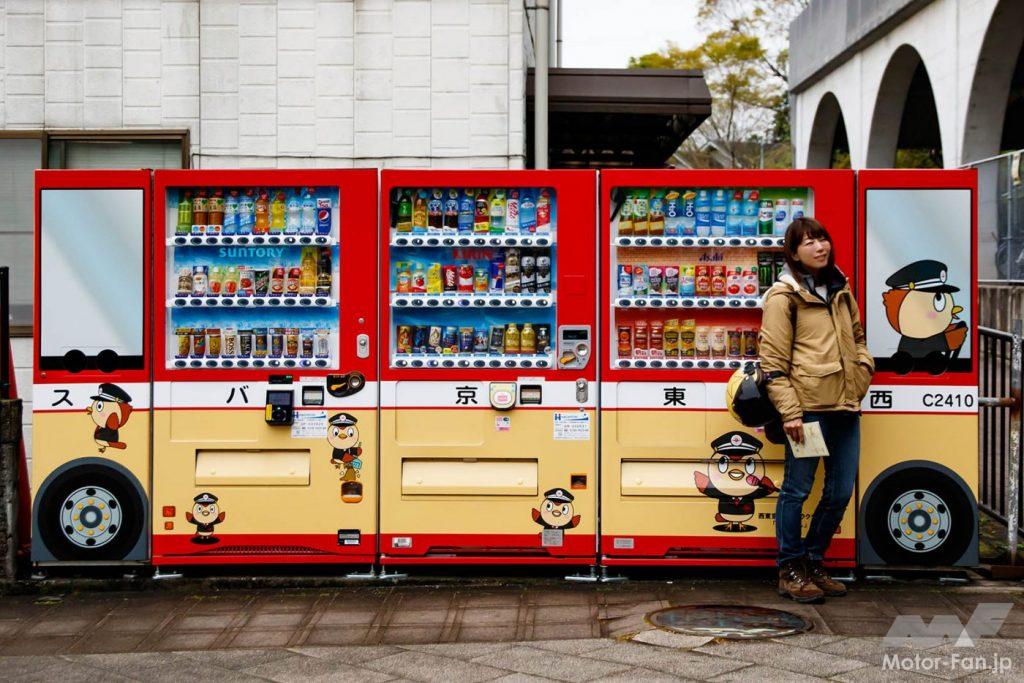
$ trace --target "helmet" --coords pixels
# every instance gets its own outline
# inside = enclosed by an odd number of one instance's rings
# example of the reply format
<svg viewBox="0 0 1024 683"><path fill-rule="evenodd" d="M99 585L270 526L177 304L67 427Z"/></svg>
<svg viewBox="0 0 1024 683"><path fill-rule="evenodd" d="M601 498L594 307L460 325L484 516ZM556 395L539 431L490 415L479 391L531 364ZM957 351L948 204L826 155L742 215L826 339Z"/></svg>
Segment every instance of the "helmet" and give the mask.
<svg viewBox="0 0 1024 683"><path fill-rule="evenodd" d="M759 367L755 366L747 369L742 368L735 371L728 381L726 389L726 404L730 413L738 422L748 427L761 427L780 420L780 415L767 395L766 386L769 379Z"/></svg>

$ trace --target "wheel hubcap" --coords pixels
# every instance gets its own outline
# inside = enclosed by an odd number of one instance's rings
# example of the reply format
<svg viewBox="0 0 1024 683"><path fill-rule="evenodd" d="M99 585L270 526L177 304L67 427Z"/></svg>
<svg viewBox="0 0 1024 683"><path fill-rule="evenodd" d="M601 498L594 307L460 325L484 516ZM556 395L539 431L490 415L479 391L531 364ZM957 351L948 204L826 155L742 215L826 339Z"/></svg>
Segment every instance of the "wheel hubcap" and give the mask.
<svg viewBox="0 0 1024 683"><path fill-rule="evenodd" d="M117 498L106 489L96 486L86 486L73 491L65 500L61 508L61 528L67 539L77 546L84 548L96 548L109 543L117 534L121 526L121 506Z"/></svg>
<svg viewBox="0 0 1024 683"><path fill-rule="evenodd" d="M932 551L939 547L948 538L951 525L951 516L948 508L943 499L934 493L923 489L914 489L906 492L897 497L890 506L888 518L890 532L894 540L903 548L912 552L921 553Z"/></svg>

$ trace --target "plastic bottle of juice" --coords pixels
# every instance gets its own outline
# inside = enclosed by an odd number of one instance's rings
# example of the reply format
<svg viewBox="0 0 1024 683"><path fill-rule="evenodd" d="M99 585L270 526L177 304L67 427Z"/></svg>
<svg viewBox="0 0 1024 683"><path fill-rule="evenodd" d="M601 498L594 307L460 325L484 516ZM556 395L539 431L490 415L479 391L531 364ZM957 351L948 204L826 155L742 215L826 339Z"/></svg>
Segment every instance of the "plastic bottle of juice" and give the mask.
<svg viewBox="0 0 1024 683"><path fill-rule="evenodd" d="M185 191L181 199L178 204L178 213L175 235L187 235L191 233L192 225L192 200L190 191Z"/></svg>
<svg viewBox="0 0 1024 683"><path fill-rule="evenodd" d="M270 234L282 234L285 228L286 214L286 206L284 192L278 191L271 202L270 207Z"/></svg>
<svg viewBox="0 0 1024 683"><path fill-rule="evenodd" d="M266 234L269 229L269 204L270 206L267 190L261 190L258 197L255 202L255 220L252 232L259 235Z"/></svg>
<svg viewBox="0 0 1024 683"><path fill-rule="evenodd" d="M495 234L503 234L505 230L505 218L506 198L504 189L496 189L491 192L489 199L490 229L490 233Z"/></svg>
<svg viewBox="0 0 1024 683"><path fill-rule="evenodd" d="M224 202L224 210L222 234L227 235L232 235L236 234L238 227L238 194L237 190L230 190Z"/></svg>
<svg viewBox="0 0 1024 683"><path fill-rule="evenodd" d="M396 231L400 233L407 233L412 231L412 203L408 190L403 190L399 201L397 213Z"/></svg>
<svg viewBox="0 0 1024 683"><path fill-rule="evenodd" d="M286 205L286 217L284 230L285 234L295 235L299 233L301 222L301 214L302 210L300 194L301 190L296 188L292 196L288 198Z"/></svg>
<svg viewBox="0 0 1024 683"><path fill-rule="evenodd" d="M313 188L306 188L301 200L300 223L299 230L300 234L307 235L315 234L317 218L316 200L313 194Z"/></svg>
<svg viewBox="0 0 1024 683"><path fill-rule="evenodd" d="M417 192L416 198L413 204L412 217L412 230L414 233L423 234L427 232L428 216L426 190L421 190Z"/></svg>
<svg viewBox="0 0 1024 683"><path fill-rule="evenodd" d="M304 247L302 251L301 266L301 272L299 286L299 295L304 296L313 296L315 292L317 283L317 251L315 247Z"/></svg>
<svg viewBox="0 0 1024 683"><path fill-rule="evenodd" d="M254 198L253 190L249 189L239 198L238 213L238 235L247 235L254 232L255 217Z"/></svg>
<svg viewBox="0 0 1024 683"><path fill-rule="evenodd" d="M192 222L193 228L193 233L202 233L208 222L208 201L205 190L200 190L193 196ZM196 228L199 228L197 232Z"/></svg>
<svg viewBox="0 0 1024 683"><path fill-rule="evenodd" d="M224 199L222 190L216 189L208 201L208 234L220 234L223 225L224 213Z"/></svg>
<svg viewBox="0 0 1024 683"><path fill-rule="evenodd" d="M488 194L486 190L481 189L477 195L475 200L474 219L474 233L479 234L486 234L490 232Z"/></svg>

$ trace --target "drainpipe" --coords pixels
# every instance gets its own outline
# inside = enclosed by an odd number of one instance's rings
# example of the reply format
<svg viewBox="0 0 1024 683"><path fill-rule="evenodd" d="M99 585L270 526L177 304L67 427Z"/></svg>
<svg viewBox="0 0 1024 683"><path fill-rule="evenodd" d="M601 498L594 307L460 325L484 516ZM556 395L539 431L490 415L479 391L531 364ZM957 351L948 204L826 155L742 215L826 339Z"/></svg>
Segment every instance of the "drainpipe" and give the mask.
<svg viewBox="0 0 1024 683"><path fill-rule="evenodd" d="M555 61L556 67L560 68L563 66L562 57L562 53L563 33L562 29L563 9L563 0L554 0L556 4L556 59Z"/></svg>
<svg viewBox="0 0 1024 683"><path fill-rule="evenodd" d="M550 7L549 0L535 0L536 39L535 44L536 50L534 76L534 168L539 169L548 169L548 88Z"/></svg>

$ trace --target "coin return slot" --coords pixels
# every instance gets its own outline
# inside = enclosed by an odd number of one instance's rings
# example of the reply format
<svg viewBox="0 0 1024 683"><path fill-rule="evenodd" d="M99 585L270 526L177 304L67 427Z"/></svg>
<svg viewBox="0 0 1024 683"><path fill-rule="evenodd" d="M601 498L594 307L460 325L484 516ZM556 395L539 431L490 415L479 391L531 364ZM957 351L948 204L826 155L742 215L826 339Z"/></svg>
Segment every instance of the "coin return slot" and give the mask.
<svg viewBox="0 0 1024 683"><path fill-rule="evenodd" d="M520 405L542 405L542 387L539 385L521 385L519 388L519 395Z"/></svg>

